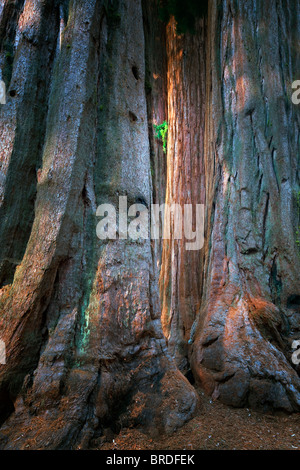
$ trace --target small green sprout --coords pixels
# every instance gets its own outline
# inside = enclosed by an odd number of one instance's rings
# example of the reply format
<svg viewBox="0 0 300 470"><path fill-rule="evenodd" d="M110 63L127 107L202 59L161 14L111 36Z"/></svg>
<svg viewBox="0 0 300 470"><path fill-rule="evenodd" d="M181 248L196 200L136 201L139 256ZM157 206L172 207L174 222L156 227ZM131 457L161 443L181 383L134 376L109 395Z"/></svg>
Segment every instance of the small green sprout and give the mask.
<svg viewBox="0 0 300 470"><path fill-rule="evenodd" d="M165 121L161 124L159 125L155 125L154 123L154 127L155 133L156 131L155 138L156 138L161 140L163 144L163 150L165 154L167 151L167 139L168 125L167 121Z"/></svg>

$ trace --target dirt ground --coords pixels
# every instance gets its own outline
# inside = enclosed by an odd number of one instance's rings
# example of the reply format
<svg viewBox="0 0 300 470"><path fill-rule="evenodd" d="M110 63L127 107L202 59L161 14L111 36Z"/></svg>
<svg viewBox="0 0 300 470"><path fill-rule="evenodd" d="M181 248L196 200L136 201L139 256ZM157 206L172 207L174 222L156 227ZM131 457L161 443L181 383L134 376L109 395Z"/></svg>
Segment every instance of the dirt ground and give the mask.
<svg viewBox="0 0 300 470"><path fill-rule="evenodd" d="M137 430L124 430L110 442L106 442L100 446L98 450L223 450L300 450L300 413L289 415L279 415L265 414L247 409L234 409L212 401L201 392L198 392L202 403L196 417L171 436L162 436L158 439L152 439Z"/></svg>

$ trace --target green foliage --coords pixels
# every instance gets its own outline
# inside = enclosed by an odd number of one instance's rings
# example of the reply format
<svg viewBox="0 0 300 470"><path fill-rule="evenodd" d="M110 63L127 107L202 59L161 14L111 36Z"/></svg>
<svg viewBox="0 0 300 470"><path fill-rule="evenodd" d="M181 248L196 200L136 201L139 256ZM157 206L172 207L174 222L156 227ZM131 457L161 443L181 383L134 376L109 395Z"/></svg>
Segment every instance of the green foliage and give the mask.
<svg viewBox="0 0 300 470"><path fill-rule="evenodd" d="M174 16L177 23L176 29L178 34L183 34L187 32L195 33L195 19L206 15L208 7L208 0L160 0L159 9L159 15L161 20L165 22L169 22L170 16Z"/></svg>
<svg viewBox="0 0 300 470"><path fill-rule="evenodd" d="M167 150L167 140L168 124L165 120L162 124L158 125L154 125L155 133L156 131L155 138L162 140L163 146L163 150L165 154Z"/></svg>

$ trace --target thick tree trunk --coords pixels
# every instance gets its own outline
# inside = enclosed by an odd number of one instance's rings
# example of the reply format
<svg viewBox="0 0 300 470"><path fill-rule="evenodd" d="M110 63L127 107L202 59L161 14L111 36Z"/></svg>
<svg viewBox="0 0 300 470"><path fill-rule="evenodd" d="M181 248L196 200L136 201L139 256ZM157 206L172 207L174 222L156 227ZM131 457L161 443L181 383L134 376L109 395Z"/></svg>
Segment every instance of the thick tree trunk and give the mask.
<svg viewBox="0 0 300 470"><path fill-rule="evenodd" d="M161 328L157 281L154 268L154 253L149 240L138 242L122 240L102 242L96 237L96 207L102 203L110 203L118 207L119 195L127 195L129 205L141 201L149 207L152 199L147 111L144 84L145 68L142 8L139 0L110 2L91 0L70 2L67 16L60 21L58 8L52 2L36 1L26 3L22 15L8 20L5 13L10 2L5 3L1 18L3 29L9 20L20 41L15 54L9 90L8 104L1 108L3 193L1 221L3 259L1 301L1 337L7 345L7 362L0 370L2 421L1 444L3 448L83 448L102 436L105 428L132 425L141 426L155 432L170 432L193 415L197 401L196 393L168 356ZM45 34L45 22L53 21L50 35ZM40 170L35 181L35 168Z"/></svg>
<svg viewBox="0 0 300 470"><path fill-rule="evenodd" d="M296 232L298 222L296 195L299 190L299 108L291 104L292 83L299 71L299 55L296 48L300 32L299 1L226 1L213 0L209 5L208 43L207 76L205 155L207 223L203 296L194 339L192 358L193 371L199 382L210 394L233 406L247 405L288 410L300 410L300 379L292 363L291 340L299 338L300 328L300 263Z"/></svg>
<svg viewBox="0 0 300 470"><path fill-rule="evenodd" d="M208 18L197 19L195 34L176 35L174 18L165 29L159 20L157 0L32 0L0 0L0 68L7 87L7 104L0 107L0 339L6 343L6 365L0 365L0 446L5 449L80 448L98 446L110 428L115 432L126 426L139 426L151 432L171 432L192 416L197 404L196 392L175 366L185 371L190 365L196 380L209 394L232 406L249 406L293 411L300 409L300 373L292 363L291 342L300 337L300 306L299 199L299 108L291 103L291 85L299 69L300 6L298 0L210 0ZM169 241L98 240L96 210L101 203L112 204L118 209L120 196L127 196L129 204L205 204L205 247L199 251L186 251L186 239L176 240L173 232ZM154 135L152 124L169 123L167 157Z"/></svg>
<svg viewBox="0 0 300 470"><path fill-rule="evenodd" d="M181 36L176 35L176 25L173 18L167 27L168 93L168 118L169 122L167 162L167 181L166 204L170 206L176 204L180 205L183 216L185 204L191 204L195 215L196 204L205 204L204 144L205 104L205 37L204 20L198 20L195 34L188 34ZM165 240L160 278L160 289L162 304L162 323L170 352L174 356L179 367L183 370L187 370L188 344L192 325L200 306L203 259L204 250L186 251L187 238L174 239L174 227L169 240Z"/></svg>

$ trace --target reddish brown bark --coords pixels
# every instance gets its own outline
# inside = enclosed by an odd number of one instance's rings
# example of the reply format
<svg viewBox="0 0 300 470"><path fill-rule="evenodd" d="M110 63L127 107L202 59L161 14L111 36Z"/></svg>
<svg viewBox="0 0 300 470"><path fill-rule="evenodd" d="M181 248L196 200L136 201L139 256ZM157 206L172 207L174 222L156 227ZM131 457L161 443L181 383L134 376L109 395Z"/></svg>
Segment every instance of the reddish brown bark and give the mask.
<svg viewBox="0 0 300 470"><path fill-rule="evenodd" d="M152 197L147 108L145 92L145 46L142 7L140 0L107 2L94 0L70 2L64 30L59 31L59 8L52 1L26 2L23 20L14 27L23 31L14 58L11 81L7 85L8 91L13 86L16 92L1 109L4 174L1 183L4 190L1 223L5 256L12 265L11 240L20 255L17 270L3 267L4 283L0 292L0 337L7 345L7 363L0 366L1 429L0 438L1 447L6 449L81 448L98 445L106 438L107 428L117 433L121 426L139 426L153 433L171 432L192 416L197 402L196 393L169 356L161 329L157 279L154 267L154 253L150 241L114 240L100 241L96 235L96 207L102 203L111 203L118 209L119 195L128 195L128 205L141 201L149 207ZM24 237L18 238L18 224L12 233L8 227L22 220L24 207L30 216ZM41 28L52 9L56 27L49 37ZM40 61L48 63L50 75L44 89L40 83ZM34 98L39 89L48 105L36 113ZM30 142L35 151L30 161L28 153L30 137L36 133L39 138ZM51 54L39 56L44 47L51 49ZM44 120L43 133L39 127L41 114ZM22 75L28 65L28 82ZM54 55L55 59L53 71L49 62ZM28 120L17 121L27 113ZM23 173L15 172L19 165ZM25 178L28 169L31 177Z"/></svg>
<svg viewBox="0 0 300 470"><path fill-rule="evenodd" d="M299 56L296 52L295 45L300 32L299 3L295 1L243 2L223 2L217 1L210 2L208 30L207 80L205 150L207 222L206 254L203 290L192 354L193 371L198 381L210 394L228 404L236 406L249 405L265 409L276 408L292 411L300 408L300 380L292 361L291 341L300 335L299 313L300 263L296 232L297 222L295 194L299 191L299 108L293 105L291 98L291 85L299 69Z"/></svg>
<svg viewBox="0 0 300 470"><path fill-rule="evenodd" d="M295 0L210 1L208 19L197 19L195 34L176 35L173 18L166 29L158 19L158 1L94 0L63 2L36 0L30 2L2 0L0 4L0 64L8 92L7 104L0 107L0 219L0 337L7 345L7 363L0 366L0 446L5 449L82 448L99 446L107 436L125 426L136 426L153 433L170 433L193 416L198 395L174 364L186 372L190 362L196 381L209 394L230 405L295 411L300 409L299 369L291 362L291 342L300 336L300 262L297 229L299 225L299 108L291 103L292 81L298 79L300 22L299 2ZM201 251L186 251L186 239L174 240L174 226L169 241L161 241L99 240L96 235L96 207L103 202L118 207L119 195L127 195L129 203L201 204L206 203L205 246ZM167 157L153 131L153 124L169 121ZM168 343L168 351L161 327L158 281L159 266L163 329Z"/></svg>
<svg viewBox="0 0 300 470"><path fill-rule="evenodd" d="M169 126L168 135L166 204L171 205L175 203L180 205L183 213L184 204L192 204L195 211L196 204L205 204L204 139L205 103L205 35L204 20L198 20L195 35L189 34L179 37L176 33L176 25L173 17L167 28L168 94L168 118ZM169 350L176 360L181 369L187 369L188 342L192 325L200 306L203 258L203 250L187 251L185 236L180 240L175 240L173 227L170 240L165 240L160 278L160 289L162 305L162 321L163 329L168 341Z"/></svg>

